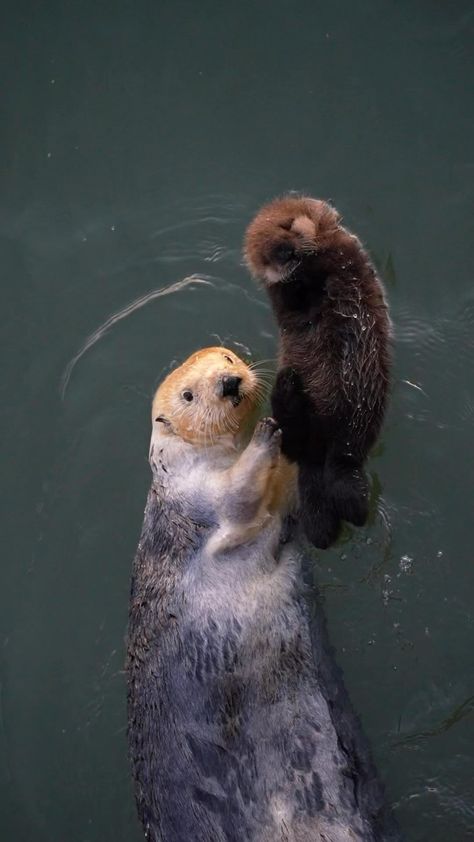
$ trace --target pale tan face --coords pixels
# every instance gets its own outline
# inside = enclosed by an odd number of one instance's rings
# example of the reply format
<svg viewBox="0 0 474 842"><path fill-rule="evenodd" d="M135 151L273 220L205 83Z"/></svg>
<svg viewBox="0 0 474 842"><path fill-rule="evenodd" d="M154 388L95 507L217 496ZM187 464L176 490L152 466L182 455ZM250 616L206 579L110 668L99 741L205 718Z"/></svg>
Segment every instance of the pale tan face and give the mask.
<svg viewBox="0 0 474 842"><path fill-rule="evenodd" d="M168 376L160 386L153 401L152 420L154 425L161 424L165 430L167 421L171 426L171 430L185 440L192 443L211 443L223 436L236 435L251 416L261 394L261 386L254 371L232 351L218 346L201 350L194 354Z"/></svg>

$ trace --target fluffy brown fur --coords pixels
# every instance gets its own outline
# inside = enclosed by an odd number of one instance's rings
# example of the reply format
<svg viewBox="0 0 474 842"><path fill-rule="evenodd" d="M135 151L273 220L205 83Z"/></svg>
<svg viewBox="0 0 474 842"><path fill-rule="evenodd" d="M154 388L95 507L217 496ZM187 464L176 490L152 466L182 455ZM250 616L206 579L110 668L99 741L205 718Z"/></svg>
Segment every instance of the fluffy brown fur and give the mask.
<svg viewBox="0 0 474 842"><path fill-rule="evenodd" d="M245 257L251 273L266 285L280 329L280 349L279 370L272 396L272 411L283 431L283 453L299 464L299 485L303 523L307 536L316 547L326 548L336 539L342 519L362 526L368 515L368 486L363 464L379 433L385 412L389 387L391 327L383 287L368 256L357 237L342 226L338 212L326 202L303 196L288 195L275 200L261 209L248 227L245 240Z"/></svg>

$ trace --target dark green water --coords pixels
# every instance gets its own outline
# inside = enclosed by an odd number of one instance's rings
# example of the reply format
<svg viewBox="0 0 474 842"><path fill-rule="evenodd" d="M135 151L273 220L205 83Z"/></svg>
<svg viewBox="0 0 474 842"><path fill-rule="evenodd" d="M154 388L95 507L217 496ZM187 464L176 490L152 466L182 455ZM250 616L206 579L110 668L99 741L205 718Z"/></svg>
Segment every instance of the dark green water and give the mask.
<svg viewBox="0 0 474 842"><path fill-rule="evenodd" d="M417 0L398 2L205 2L21 2L2 7L0 34L2 81L0 212L3 533L0 592L0 733L1 839L22 842L131 842L142 838L135 817L126 753L123 648L131 560L140 526L148 480L149 403L153 388L172 363L205 344L241 342L259 359L275 357L275 328L264 297L249 280L239 257L244 227L260 202L287 188L304 189L333 201L375 254L388 286L397 337L393 400L383 439L370 466L381 498L371 524L316 560L316 577L325 589L331 636L407 840L474 840L473 528L474 312L472 261L474 82L472 3ZM119 322L78 361L62 400L61 375L90 333L136 298L194 272L211 276L214 284L155 300Z"/></svg>

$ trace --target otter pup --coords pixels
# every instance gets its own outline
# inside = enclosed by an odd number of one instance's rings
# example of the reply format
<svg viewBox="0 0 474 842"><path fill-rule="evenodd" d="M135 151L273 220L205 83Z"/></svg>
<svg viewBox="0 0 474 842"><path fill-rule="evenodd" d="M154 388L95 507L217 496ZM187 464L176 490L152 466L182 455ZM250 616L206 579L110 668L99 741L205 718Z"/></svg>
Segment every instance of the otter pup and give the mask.
<svg viewBox="0 0 474 842"><path fill-rule="evenodd" d="M246 447L244 431L251 419L260 388L255 375L231 350L211 348L198 352L168 376L157 391L153 404L150 462L153 477L133 569L128 636L128 735L139 813L148 842L373 842L398 838L383 808L381 789L325 640L320 616L312 647L307 611L302 597L300 552L287 520L297 470L280 455L280 430L272 418L261 420Z"/></svg>
<svg viewBox="0 0 474 842"><path fill-rule="evenodd" d="M383 286L358 238L342 226L338 212L326 202L303 196L288 195L275 200L261 209L248 227L245 239L245 258L251 273L265 284L280 328L280 366L272 396L272 411L283 431L283 453L299 464L299 486L302 521L307 537L316 547L327 548L337 537L342 519L361 527L368 517L368 484L363 465L380 431L386 407L389 387L391 326Z"/></svg>

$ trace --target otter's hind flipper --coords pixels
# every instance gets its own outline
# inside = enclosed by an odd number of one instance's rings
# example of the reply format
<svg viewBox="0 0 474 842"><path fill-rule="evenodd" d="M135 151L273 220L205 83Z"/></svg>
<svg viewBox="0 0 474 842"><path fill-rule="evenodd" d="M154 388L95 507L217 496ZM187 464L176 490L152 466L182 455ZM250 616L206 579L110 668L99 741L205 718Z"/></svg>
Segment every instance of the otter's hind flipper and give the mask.
<svg viewBox="0 0 474 842"><path fill-rule="evenodd" d="M358 527L363 526L367 521L369 510L369 488L366 474L361 466L353 463L336 462L328 459L325 466L324 477L324 482L327 492L330 496L335 510L340 518Z"/></svg>
<svg viewBox="0 0 474 842"><path fill-rule="evenodd" d="M332 497L326 488L323 470L319 466L302 464L299 467L299 484L300 505L302 525L307 538L316 548L327 549L336 541L341 527L341 520L334 506Z"/></svg>

